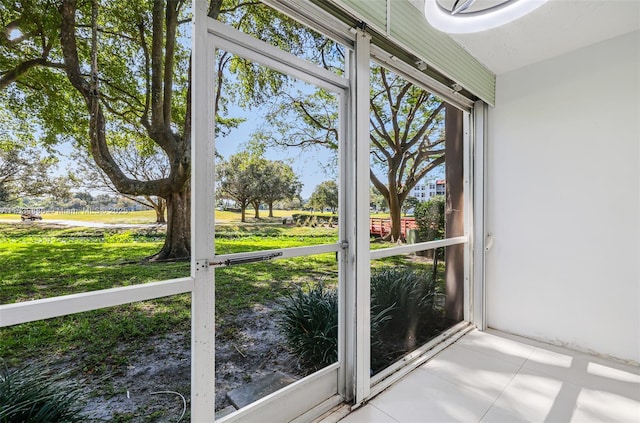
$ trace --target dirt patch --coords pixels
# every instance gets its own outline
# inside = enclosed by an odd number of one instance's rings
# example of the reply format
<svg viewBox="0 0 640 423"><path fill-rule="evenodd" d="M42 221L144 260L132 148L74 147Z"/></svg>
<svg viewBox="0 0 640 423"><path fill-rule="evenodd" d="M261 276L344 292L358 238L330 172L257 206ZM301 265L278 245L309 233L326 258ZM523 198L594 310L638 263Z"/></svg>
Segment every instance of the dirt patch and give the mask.
<svg viewBox="0 0 640 423"><path fill-rule="evenodd" d="M117 372L98 377L86 376L82 382L86 395L86 405L83 410L88 422L119 421L136 422L177 422L185 410L183 421L189 421L190 391L190 333L173 333L165 336L153 337L136 356L130 358L129 363ZM248 383L253 379L277 371L297 380L306 374L297 364L297 360L285 349L283 336L279 333L274 315L275 304L258 305L253 309L234 316L233 323L217 328L216 351L216 410L220 410L230 405L225 393Z"/></svg>
<svg viewBox="0 0 640 423"><path fill-rule="evenodd" d="M217 328L216 351L216 410L222 409L231 404L226 397L226 392L248 383L253 379L278 371L291 378L298 379L305 375L304 371L297 365L297 359L290 354L285 347L284 339L278 330L274 310L278 305L272 304L255 306L251 311L242 313L237 316L232 324Z"/></svg>
<svg viewBox="0 0 640 423"><path fill-rule="evenodd" d="M164 336L150 339L143 351L130 359L129 363L117 372L104 376L90 377L85 380L87 399L83 412L89 422L113 421L150 422L177 422L184 411L188 412L190 376L190 353L188 335L174 333Z"/></svg>

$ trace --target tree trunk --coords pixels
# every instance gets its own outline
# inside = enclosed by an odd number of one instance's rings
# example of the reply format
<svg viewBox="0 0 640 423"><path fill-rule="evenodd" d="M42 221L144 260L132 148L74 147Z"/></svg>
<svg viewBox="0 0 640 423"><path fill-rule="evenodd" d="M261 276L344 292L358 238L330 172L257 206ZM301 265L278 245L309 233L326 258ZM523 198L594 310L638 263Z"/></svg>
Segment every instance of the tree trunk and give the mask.
<svg viewBox="0 0 640 423"><path fill-rule="evenodd" d="M243 204L241 206L241 222L246 222L246 209L247 205Z"/></svg>
<svg viewBox="0 0 640 423"><path fill-rule="evenodd" d="M254 217L255 219L259 219L259 208L260 204L258 202L254 202L253 205L255 213Z"/></svg>
<svg viewBox="0 0 640 423"><path fill-rule="evenodd" d="M394 195L393 192L390 196L388 203L389 203L389 208L391 223L391 231L389 237L391 242L395 242L401 239L401 205L399 201L398 195Z"/></svg>
<svg viewBox="0 0 640 423"><path fill-rule="evenodd" d="M120 193L136 196L157 196L166 199L167 219L167 231L163 248L149 260L184 259L190 258L190 223L191 219L189 178L190 174L190 134L191 130L190 109L190 85L187 90L186 109L183 135L174 133L171 124L171 102L172 98L171 81L165 68L172 69L175 33L172 26L176 15L167 8L167 34L163 33L163 2L154 2L152 16L153 36L151 46L151 92L147 92L151 100L141 117L141 123L152 140L167 154L171 167L169 177L155 180L138 180L125 173L109 150L106 128L107 124L103 109L103 102L109 102L108 98L100 95L98 80L88 77L79 56L76 35L76 22L77 0L67 0L62 2L59 10L62 18L60 26L60 41L64 62L64 66L69 82L83 97L89 113L89 131L90 151L96 163L104 172ZM92 62L91 71L97 73L97 66ZM91 53L96 54L97 48L94 44ZM166 48L166 59L162 54Z"/></svg>
<svg viewBox="0 0 640 423"><path fill-rule="evenodd" d="M273 214L273 202L269 202L268 204L269 208L269 217L274 217Z"/></svg>
<svg viewBox="0 0 640 423"><path fill-rule="evenodd" d="M159 224L166 224L167 222L165 218L166 205L166 201L158 196L157 201L157 202L150 201L153 206L154 210L156 214L156 223Z"/></svg>
<svg viewBox="0 0 640 423"><path fill-rule="evenodd" d="M150 259L153 261L158 261L168 259L188 259L190 256L191 229L190 224L191 215L190 210L190 190L187 186L183 191L172 193L166 198L167 218L167 230L164 244L161 250Z"/></svg>
<svg viewBox="0 0 640 423"><path fill-rule="evenodd" d="M163 224L167 223L166 219L165 218L165 205L163 204L159 204L158 206L154 208L156 213L156 223L159 224Z"/></svg>

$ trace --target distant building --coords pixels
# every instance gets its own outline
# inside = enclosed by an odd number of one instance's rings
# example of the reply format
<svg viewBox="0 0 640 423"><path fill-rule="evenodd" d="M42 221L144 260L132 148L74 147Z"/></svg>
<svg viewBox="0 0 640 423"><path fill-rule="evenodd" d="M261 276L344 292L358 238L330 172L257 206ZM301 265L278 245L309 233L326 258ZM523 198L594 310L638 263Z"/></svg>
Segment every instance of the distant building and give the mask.
<svg viewBox="0 0 640 423"><path fill-rule="evenodd" d="M435 196L442 195L444 196L446 191L446 181L444 180L427 181L425 184L418 184L411 189L409 196L412 196L416 198L421 202L427 201L431 198Z"/></svg>

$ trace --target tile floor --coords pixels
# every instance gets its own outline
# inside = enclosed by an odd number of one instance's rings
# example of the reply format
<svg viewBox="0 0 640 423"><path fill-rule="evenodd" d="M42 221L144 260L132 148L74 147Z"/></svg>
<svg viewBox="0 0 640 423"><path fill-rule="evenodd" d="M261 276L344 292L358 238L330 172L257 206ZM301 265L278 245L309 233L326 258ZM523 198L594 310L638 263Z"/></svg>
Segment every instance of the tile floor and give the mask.
<svg viewBox="0 0 640 423"><path fill-rule="evenodd" d="M494 331L482 332L474 330L376 397L365 406L348 415L340 423L360 423L493 422L619 422L640 423L640 368L616 363L585 354Z"/></svg>

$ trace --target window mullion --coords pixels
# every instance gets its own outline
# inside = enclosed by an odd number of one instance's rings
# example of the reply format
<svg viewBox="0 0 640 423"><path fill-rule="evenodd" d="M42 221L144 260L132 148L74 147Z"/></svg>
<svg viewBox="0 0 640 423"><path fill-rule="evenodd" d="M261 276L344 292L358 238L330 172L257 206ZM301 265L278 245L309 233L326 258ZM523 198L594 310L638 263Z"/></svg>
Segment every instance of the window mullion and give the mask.
<svg viewBox="0 0 640 423"><path fill-rule="evenodd" d="M215 46L207 31L207 9L206 2L194 2L194 23L192 37L192 78L194 90L192 90L191 179L191 275L194 280L192 295L191 336L191 421L213 421L215 412L215 366L214 359L215 326L214 322L215 298L214 269L208 266L209 258L214 256L214 193L215 176L213 159L214 155L214 108L213 104L215 80Z"/></svg>
<svg viewBox="0 0 640 423"><path fill-rule="evenodd" d="M357 30L355 50L355 65L353 70L355 93L355 112L355 179L356 189L355 204L356 236L354 254L356 277L356 312L354 336L356 357L355 362L355 404L359 404L367 398L370 392L370 264L369 225L370 137L369 133L370 73L370 36L361 30Z"/></svg>

